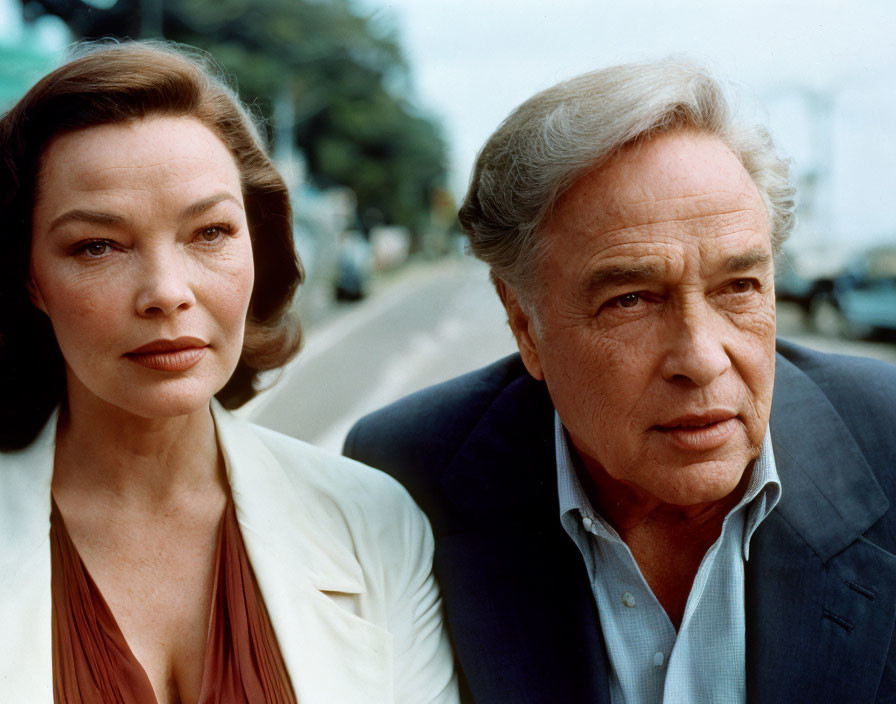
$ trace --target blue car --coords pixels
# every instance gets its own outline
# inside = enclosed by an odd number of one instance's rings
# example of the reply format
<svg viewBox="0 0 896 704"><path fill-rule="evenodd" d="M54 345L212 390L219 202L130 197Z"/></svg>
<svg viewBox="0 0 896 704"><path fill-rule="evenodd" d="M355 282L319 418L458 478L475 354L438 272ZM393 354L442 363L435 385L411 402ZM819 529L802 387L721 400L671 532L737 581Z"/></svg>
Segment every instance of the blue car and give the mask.
<svg viewBox="0 0 896 704"><path fill-rule="evenodd" d="M818 332L855 339L877 337L896 338L896 248L879 247L868 251L850 265L844 273L832 280L830 290L820 294L811 301L810 309L813 322Z"/></svg>

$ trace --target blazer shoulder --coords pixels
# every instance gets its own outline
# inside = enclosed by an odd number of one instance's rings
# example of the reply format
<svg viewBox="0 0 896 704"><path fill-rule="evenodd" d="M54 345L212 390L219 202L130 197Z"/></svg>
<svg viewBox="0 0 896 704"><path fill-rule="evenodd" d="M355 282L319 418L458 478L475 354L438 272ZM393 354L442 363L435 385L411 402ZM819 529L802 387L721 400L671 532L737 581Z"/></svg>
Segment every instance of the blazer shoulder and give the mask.
<svg viewBox="0 0 896 704"><path fill-rule="evenodd" d="M383 546L402 544L404 532L424 536L430 531L425 518L403 486L381 471L264 427L252 424L220 408L214 408L219 437L228 463L229 479L238 511L264 522L282 520L319 537L323 544L339 545L356 554L382 554ZM359 553L359 541L367 547ZM379 547L374 544L378 536L381 540Z"/></svg>
<svg viewBox="0 0 896 704"><path fill-rule="evenodd" d="M857 415L863 418L870 416L874 412L886 417L896 416L896 364L870 358L820 352L789 342L778 340L779 365L782 359L810 378L821 390L838 410L845 409L847 415Z"/></svg>
<svg viewBox="0 0 896 704"><path fill-rule="evenodd" d="M504 390L519 379L528 377L528 373L519 355L514 354L483 368L416 392L362 418L350 431L345 444L345 454L372 466L381 467L391 472L394 466L412 460L427 458L427 465L449 459Z"/></svg>
<svg viewBox="0 0 896 704"><path fill-rule="evenodd" d="M799 408L815 393L808 389L818 389L854 439L875 475L876 479L888 497L896 497L896 365L875 359L818 352L790 343L778 341L779 358L775 384L775 395L789 396L792 408ZM812 417L808 417L804 423L813 423ZM807 377L812 387L804 385Z"/></svg>
<svg viewBox="0 0 896 704"><path fill-rule="evenodd" d="M344 515L347 520L363 519L365 523L379 519L393 520L397 514L417 513L418 509L404 487L386 473L358 461L309 444L265 427L249 424L252 430L283 468L292 490L313 495L320 504L327 507L326 514Z"/></svg>
<svg viewBox="0 0 896 704"><path fill-rule="evenodd" d="M321 682L319 701L456 702L450 648L443 627L438 592L431 574L433 541L428 521L399 484L380 471L244 420L215 405L214 415L243 539L272 620L284 640L284 657L291 674L302 671L308 661L305 642L314 643L314 661L325 666L303 676L303 683Z"/></svg>

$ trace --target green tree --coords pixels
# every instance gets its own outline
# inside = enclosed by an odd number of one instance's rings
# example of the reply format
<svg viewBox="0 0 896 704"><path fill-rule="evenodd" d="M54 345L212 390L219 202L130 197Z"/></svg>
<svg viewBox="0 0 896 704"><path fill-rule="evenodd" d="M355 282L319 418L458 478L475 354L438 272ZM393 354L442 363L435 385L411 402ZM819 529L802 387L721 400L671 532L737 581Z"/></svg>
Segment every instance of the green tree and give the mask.
<svg viewBox="0 0 896 704"><path fill-rule="evenodd" d="M235 79L242 98L270 120L277 95L288 94L294 106L296 143L306 153L311 179L320 186L344 185L356 192L359 214L378 213L383 222L401 224L418 231L427 220L432 194L444 185L446 150L440 127L409 102L409 71L394 27L377 18L362 14L350 0L168 0L143 0L145 8L161 6L162 27L166 38L207 49ZM104 11L88 5L81 0L38 0L45 10L63 18L82 37L139 35L140 0L120 0ZM29 0L27 7L34 13L35 0Z"/></svg>

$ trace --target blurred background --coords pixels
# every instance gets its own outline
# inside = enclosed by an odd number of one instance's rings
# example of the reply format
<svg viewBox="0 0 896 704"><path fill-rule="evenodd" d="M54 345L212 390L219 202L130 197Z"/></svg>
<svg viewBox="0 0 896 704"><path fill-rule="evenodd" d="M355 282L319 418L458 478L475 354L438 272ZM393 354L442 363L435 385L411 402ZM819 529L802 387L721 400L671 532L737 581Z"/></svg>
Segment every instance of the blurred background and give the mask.
<svg viewBox="0 0 896 704"><path fill-rule="evenodd" d="M207 49L232 77L241 96L263 120L273 156L292 189L296 217L295 238L309 277L298 304L308 334L304 351L243 413L289 434L336 449L356 417L412 390L480 366L515 349L485 269L464 255L455 215L478 149L501 120L532 93L578 73L620 62L687 53L726 79L740 108L769 125L783 153L792 159L799 187L799 225L777 264L779 335L822 349L869 355L896 362L896 138L896 4L888 0L750 0L561 0L554 4L525 0L0 0L0 108L8 107L40 76L62 61L74 41L108 37L165 38Z"/></svg>

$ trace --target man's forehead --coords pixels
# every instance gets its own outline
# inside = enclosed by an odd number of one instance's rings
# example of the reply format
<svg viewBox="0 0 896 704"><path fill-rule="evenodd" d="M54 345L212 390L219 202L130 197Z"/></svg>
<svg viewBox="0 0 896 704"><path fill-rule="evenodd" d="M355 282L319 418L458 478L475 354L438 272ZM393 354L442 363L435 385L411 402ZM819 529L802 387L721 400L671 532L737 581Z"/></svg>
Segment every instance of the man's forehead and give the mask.
<svg viewBox="0 0 896 704"><path fill-rule="evenodd" d="M728 147L717 138L694 132L686 131L669 133L626 147L601 166L582 175L555 204L548 222L549 226L599 226L603 222L608 229L661 223L676 220L682 221L734 212L747 208L755 208L765 213L765 207L755 185L744 167Z"/></svg>
<svg viewBox="0 0 896 704"><path fill-rule="evenodd" d="M767 215L757 193L754 199L749 192L719 191L662 198L643 197L635 201L620 193L606 192L577 193L578 200L559 204L545 230L579 230L592 234L607 236L631 230L647 233L664 230L678 224L700 231L704 230L722 233L747 221L755 222L756 228L765 224Z"/></svg>
<svg viewBox="0 0 896 704"><path fill-rule="evenodd" d="M700 276L711 276L719 273L736 274L771 269L773 258L770 248L758 239L728 243L714 242L695 242L690 244L658 242L654 248L648 242L632 247L613 248L601 256L593 257L582 269L581 274L583 287L591 289L609 284L623 284L678 277L690 269Z"/></svg>

